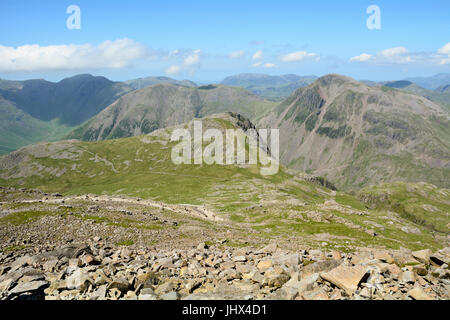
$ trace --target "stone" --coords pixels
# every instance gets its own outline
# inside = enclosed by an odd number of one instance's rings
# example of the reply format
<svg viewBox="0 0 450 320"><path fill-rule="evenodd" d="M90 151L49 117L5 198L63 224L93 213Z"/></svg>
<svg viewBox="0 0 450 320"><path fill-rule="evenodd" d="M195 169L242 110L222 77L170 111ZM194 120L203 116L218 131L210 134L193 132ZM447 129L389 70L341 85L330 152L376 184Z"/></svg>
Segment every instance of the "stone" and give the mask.
<svg viewBox="0 0 450 320"><path fill-rule="evenodd" d="M73 259L69 259L69 266L80 267L82 266L82 263L80 259L76 258L71 258Z"/></svg>
<svg viewBox="0 0 450 320"><path fill-rule="evenodd" d="M257 272L255 272L251 278L252 281L256 283L262 284L264 283L264 279L265 279L263 275L261 273Z"/></svg>
<svg viewBox="0 0 450 320"><path fill-rule="evenodd" d="M247 258L246 257L242 255L243 256L236 256L232 258L232 261L237 262L246 262L247 260Z"/></svg>
<svg viewBox="0 0 450 320"><path fill-rule="evenodd" d="M401 275L401 279L400 280L404 283L415 283L416 279L415 274L411 271L403 271Z"/></svg>
<svg viewBox="0 0 450 320"><path fill-rule="evenodd" d="M83 264L86 265L97 265L101 264L101 261L97 258L91 255L86 255L81 259Z"/></svg>
<svg viewBox="0 0 450 320"><path fill-rule="evenodd" d="M449 264L450 262L450 258L440 252L437 252L430 256L430 261L433 265L437 266L441 266L444 264Z"/></svg>
<svg viewBox="0 0 450 320"><path fill-rule="evenodd" d="M301 273L302 277L306 277L312 275L312 274L317 273L329 271L335 268L340 265L340 261L328 259L329 260L324 260L315 262L311 264L309 264L305 266L301 269Z"/></svg>
<svg viewBox="0 0 450 320"><path fill-rule="evenodd" d="M391 254L390 254L386 251L377 251L375 252L374 253L374 259L376 259L380 260L389 264L393 264L395 261Z"/></svg>
<svg viewBox="0 0 450 320"><path fill-rule="evenodd" d="M342 256L340 252L336 251L332 251L330 255L331 258L335 260L341 260L342 258Z"/></svg>
<svg viewBox="0 0 450 320"><path fill-rule="evenodd" d="M317 288L316 290L303 292L301 295L305 300L329 300L328 294L321 288Z"/></svg>
<svg viewBox="0 0 450 320"><path fill-rule="evenodd" d="M58 260L57 259L53 259L48 261L43 264L43 269L48 272L52 272L53 270L56 266L58 262Z"/></svg>
<svg viewBox="0 0 450 320"><path fill-rule="evenodd" d="M106 298L107 290L107 285L102 285L93 293L93 297L95 297L100 300L102 300Z"/></svg>
<svg viewBox="0 0 450 320"><path fill-rule="evenodd" d="M359 252L353 255L351 259L351 262L356 265L361 264L363 264L374 259L373 253L369 251L362 251L364 252Z"/></svg>
<svg viewBox="0 0 450 320"><path fill-rule="evenodd" d="M425 293L421 287L416 287L409 291L408 290L408 295L412 297L413 299L418 300L434 300L429 295Z"/></svg>
<svg viewBox="0 0 450 320"><path fill-rule="evenodd" d="M30 256L26 255L17 259L12 263L10 267L10 271L14 271L18 269L32 264L32 260Z"/></svg>
<svg viewBox="0 0 450 320"><path fill-rule="evenodd" d="M262 249L262 252L266 253L271 254L275 253L277 249L277 245L276 243L272 243L266 246Z"/></svg>
<svg viewBox="0 0 450 320"><path fill-rule="evenodd" d="M310 291L313 290L314 285L317 281L319 278L319 274L317 273L311 275L307 277L305 277L300 280L299 281L299 276L298 272L295 272L291 277L289 281L284 284L283 288L295 288L299 294L300 294L306 291Z"/></svg>
<svg viewBox="0 0 450 320"><path fill-rule="evenodd" d="M428 272L424 265L416 265L412 267L412 271L416 273L416 274L421 276L425 276L429 273Z"/></svg>
<svg viewBox="0 0 450 320"><path fill-rule="evenodd" d="M301 259L298 253L294 253L292 254L281 254L273 257L274 263L277 264L283 264L287 266L291 266L296 267L300 264L301 260Z"/></svg>
<svg viewBox="0 0 450 320"><path fill-rule="evenodd" d="M56 291L60 291L66 289L67 289L67 284L66 280L57 280L51 282L49 287L47 290L52 293Z"/></svg>
<svg viewBox="0 0 450 320"><path fill-rule="evenodd" d="M126 293L130 287L130 285L128 281L126 279L122 278L115 278L109 283L108 288L109 290L113 289L117 289L122 293Z"/></svg>
<svg viewBox="0 0 450 320"><path fill-rule="evenodd" d="M157 296L153 294L141 294L138 296L138 300L141 300L154 301L158 300Z"/></svg>
<svg viewBox="0 0 450 320"><path fill-rule="evenodd" d="M329 271L325 273L320 273L320 277L325 280L342 289L350 296L355 293L357 289L359 284L363 279L367 272L367 267L363 266L358 266L352 267L342 265Z"/></svg>
<svg viewBox="0 0 450 320"><path fill-rule="evenodd" d="M69 289L74 289L78 290L82 292L86 290L89 286L90 285L94 283L94 281L81 269L77 269L73 274L66 279L67 287Z"/></svg>
<svg viewBox="0 0 450 320"><path fill-rule="evenodd" d="M179 300L180 296L178 292L174 291L167 293L160 296L161 299L164 300L171 300L171 301L175 300Z"/></svg>
<svg viewBox="0 0 450 320"><path fill-rule="evenodd" d="M173 258L171 257L167 257L169 258L165 258L159 259L158 263L164 268L172 268L173 266Z"/></svg>
<svg viewBox="0 0 450 320"><path fill-rule="evenodd" d="M271 260L262 260L264 261L260 261L257 265L257 268L260 270L265 270L271 268L273 264Z"/></svg>
<svg viewBox="0 0 450 320"><path fill-rule="evenodd" d="M8 278L0 283L0 292L4 292L9 290L15 283L14 279L10 278Z"/></svg>
<svg viewBox="0 0 450 320"><path fill-rule="evenodd" d="M416 251L412 252L413 257L420 262L425 264L429 264L430 262L430 258L432 254L432 252L430 249L426 249L424 250Z"/></svg>
<svg viewBox="0 0 450 320"><path fill-rule="evenodd" d="M290 278L288 275L284 274L274 274L267 276L264 280L263 285L267 285L268 287L279 288L283 286Z"/></svg>
<svg viewBox="0 0 450 320"><path fill-rule="evenodd" d="M46 281L34 281L32 282L27 282L21 283L17 285L11 290L9 292L10 295L19 295L24 293L28 293L32 292L41 291L48 287L49 283Z"/></svg>

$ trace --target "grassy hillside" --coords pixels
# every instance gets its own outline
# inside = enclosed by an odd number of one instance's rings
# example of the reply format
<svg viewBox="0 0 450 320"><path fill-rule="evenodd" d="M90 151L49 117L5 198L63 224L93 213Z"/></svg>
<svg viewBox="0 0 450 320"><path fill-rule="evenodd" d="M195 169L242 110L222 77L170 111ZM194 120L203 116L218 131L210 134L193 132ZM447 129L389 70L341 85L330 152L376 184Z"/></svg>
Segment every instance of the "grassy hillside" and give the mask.
<svg viewBox="0 0 450 320"><path fill-rule="evenodd" d="M17 108L8 101L1 98L0 95L0 111L1 115L0 120L0 154L6 154L22 147L28 145L41 141L52 141L60 139L73 129L73 127L68 125L62 124L57 120L47 121L43 121L35 118Z"/></svg>
<svg viewBox="0 0 450 320"><path fill-rule="evenodd" d="M394 212L388 212L383 209L370 210L354 196L325 188L313 181L310 176L283 168L274 176L261 176L257 166L185 165L174 165L170 159L171 148L174 144L169 141L173 127L156 131L152 134L131 138L92 142L66 141L30 146L0 159L0 185L21 187L38 188L48 192L61 192L67 195L87 194L125 195L175 204L202 205L224 219L223 223L236 230L244 226L249 238L276 239L283 241L301 241L305 244L347 250L352 248L368 246L398 248L402 246L411 248L440 247L445 239L445 229L437 233ZM237 120L231 115L216 115L204 119L204 127L213 127L221 130L236 127ZM192 128L192 122L178 127Z"/></svg>

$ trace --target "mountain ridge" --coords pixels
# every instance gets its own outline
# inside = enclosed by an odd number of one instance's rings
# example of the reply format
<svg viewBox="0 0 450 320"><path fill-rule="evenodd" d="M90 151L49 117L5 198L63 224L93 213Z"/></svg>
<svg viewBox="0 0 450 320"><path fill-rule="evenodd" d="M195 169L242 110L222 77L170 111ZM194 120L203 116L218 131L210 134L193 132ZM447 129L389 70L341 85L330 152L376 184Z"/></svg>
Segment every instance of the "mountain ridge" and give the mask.
<svg viewBox="0 0 450 320"><path fill-rule="evenodd" d="M350 189L363 187L383 181L394 181L395 179L412 182L426 181L445 187L449 187L450 163L450 115L440 106L423 97L397 89L385 87L371 87L346 76L331 74L320 78L308 87L298 89L286 100L271 112L260 120L259 125L280 128L280 149L282 163L294 168L324 176L340 188Z"/></svg>

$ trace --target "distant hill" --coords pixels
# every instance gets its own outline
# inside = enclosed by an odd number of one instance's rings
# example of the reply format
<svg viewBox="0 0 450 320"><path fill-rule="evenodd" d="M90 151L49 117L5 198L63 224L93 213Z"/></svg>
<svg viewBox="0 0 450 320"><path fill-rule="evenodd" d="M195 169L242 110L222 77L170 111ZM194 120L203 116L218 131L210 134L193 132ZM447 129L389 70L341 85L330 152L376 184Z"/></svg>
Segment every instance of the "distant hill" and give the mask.
<svg viewBox="0 0 450 320"><path fill-rule="evenodd" d="M381 83L385 86L393 88L401 89L405 91L417 94L422 96L442 106L447 110L450 111L450 86L443 86L435 90L429 90L422 87L410 81L405 80L395 81Z"/></svg>
<svg viewBox="0 0 450 320"><path fill-rule="evenodd" d="M429 77L416 77L404 79L410 81L426 89L434 90L442 86L450 84L450 74L448 73L442 73Z"/></svg>
<svg viewBox="0 0 450 320"><path fill-rule="evenodd" d="M121 83L111 81L103 77L95 77L91 75L79 75L54 83L41 79L21 81L12 81L0 79L0 111L1 115L0 122L0 154L5 154L26 145L42 141L52 141L62 138L76 126L95 115L122 95L134 89Z"/></svg>
<svg viewBox="0 0 450 320"><path fill-rule="evenodd" d="M436 89L436 91L446 93L450 93L450 84L446 85L440 87Z"/></svg>
<svg viewBox="0 0 450 320"><path fill-rule="evenodd" d="M157 84L166 83L188 87L195 87L198 85L197 84L189 80L176 80L168 77L164 77L160 76L162 77L151 77L141 78L125 81L124 83L134 89L140 89Z"/></svg>
<svg viewBox="0 0 450 320"><path fill-rule="evenodd" d="M242 87L247 89L256 94L269 98L279 99L288 97L292 92L301 87L305 87L314 81L318 77L314 76L299 76L294 74L290 74L278 76L273 76L265 74L258 74L248 73L246 74L241 74L228 77L224 79L221 83L225 85Z"/></svg>
<svg viewBox="0 0 450 320"><path fill-rule="evenodd" d="M190 88L182 86L169 84L158 84L131 92L120 98L94 117L72 132L67 138L80 139L90 141L127 137L149 133L158 129L187 122L194 118L222 112L238 112L249 118L254 119L275 107L277 103L266 100L244 89L235 87L229 87L221 85L212 85Z"/></svg>
<svg viewBox="0 0 450 320"><path fill-rule="evenodd" d="M299 89L291 96L259 121L259 127L280 128L280 150L282 163L291 167L325 177L340 188L349 189L356 189L381 182L403 181L414 182L426 181L442 187L450 187L450 116L442 107L418 95L385 86L368 86L350 78L338 75L329 75L319 79L307 87ZM403 87L408 83L398 82L394 86Z"/></svg>
<svg viewBox="0 0 450 320"><path fill-rule="evenodd" d="M55 83L40 79L36 80L16 81L10 82L3 80L0 86L0 94L4 99L12 102L16 107L37 119L47 121L55 119L59 119L62 123L70 125L76 125L81 123L98 113L122 95L134 89L119 82L114 82L104 77L85 74L70 77Z"/></svg>

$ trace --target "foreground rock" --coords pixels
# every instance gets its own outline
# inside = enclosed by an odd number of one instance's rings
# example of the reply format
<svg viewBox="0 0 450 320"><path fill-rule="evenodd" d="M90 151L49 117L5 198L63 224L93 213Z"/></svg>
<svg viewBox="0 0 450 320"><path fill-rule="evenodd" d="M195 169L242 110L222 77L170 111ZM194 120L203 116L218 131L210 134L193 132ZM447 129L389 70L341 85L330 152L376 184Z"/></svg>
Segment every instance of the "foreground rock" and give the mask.
<svg viewBox="0 0 450 320"><path fill-rule="evenodd" d="M263 248L233 248L208 246L203 243L188 250L179 249L167 251L144 248L131 248L108 245L96 238L84 244L71 244L58 248L47 247L35 248L35 254L26 254L19 251L0 254L0 299L7 300L41 299L54 300L183 300L246 299L349 300L446 300L450 298L450 274L448 264L450 250L446 248L437 252L423 250L418 252L366 250L352 254L317 250L285 251L272 244Z"/></svg>

